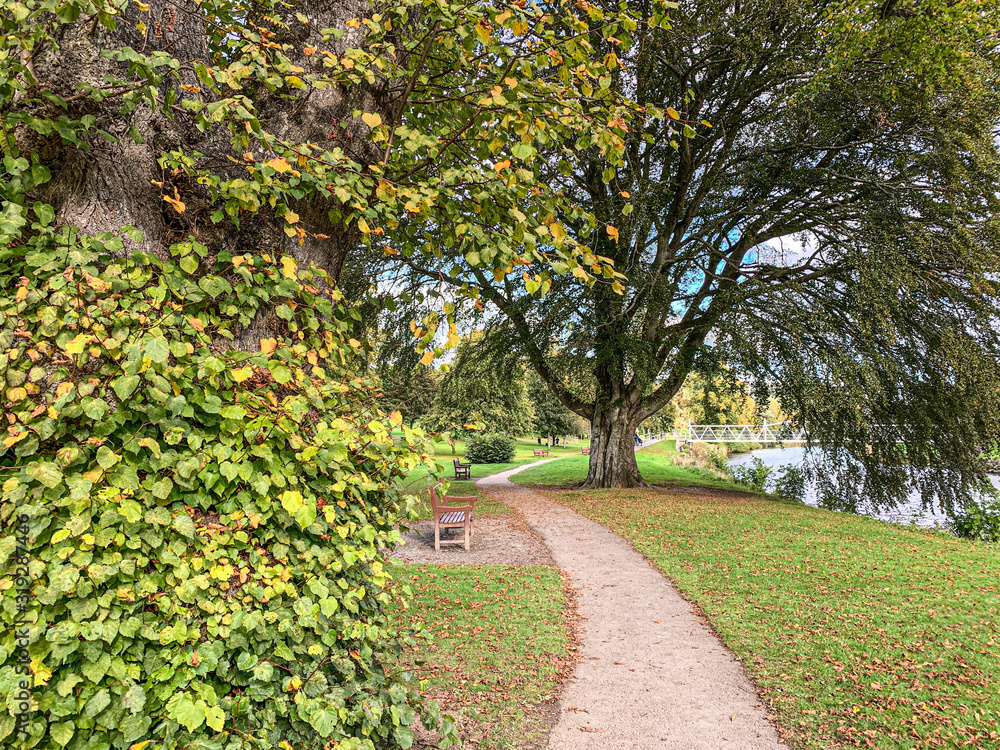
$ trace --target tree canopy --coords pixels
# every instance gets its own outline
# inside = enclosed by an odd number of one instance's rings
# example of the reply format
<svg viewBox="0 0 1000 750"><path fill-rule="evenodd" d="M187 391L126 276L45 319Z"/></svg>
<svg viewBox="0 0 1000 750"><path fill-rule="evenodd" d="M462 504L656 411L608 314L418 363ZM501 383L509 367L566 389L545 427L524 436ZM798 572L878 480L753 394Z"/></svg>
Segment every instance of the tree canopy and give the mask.
<svg viewBox="0 0 1000 750"><path fill-rule="evenodd" d="M771 390L806 428L851 490L879 504L899 499L915 481L948 504L968 493L981 475L980 447L998 436L997 224L998 160L995 131L999 119L996 4L930 2L858 4L836 10L810 0L729 3L699 0L674 11L669 28L640 24L607 82L610 89L667 114L630 123L620 164L590 148L546 150L548 181L596 216L597 224L561 216L572 235L588 246L587 268L606 268L609 259L624 277L583 287L533 264L521 277L489 278L447 253L439 264L413 259L406 263L418 278L474 287L493 307L485 313L516 345L564 403L595 425L589 486L616 486L640 483L631 445L633 428L672 400L691 371L726 363L744 381ZM628 5L640 17L649 9L637 0ZM536 295L540 279L549 294Z"/></svg>

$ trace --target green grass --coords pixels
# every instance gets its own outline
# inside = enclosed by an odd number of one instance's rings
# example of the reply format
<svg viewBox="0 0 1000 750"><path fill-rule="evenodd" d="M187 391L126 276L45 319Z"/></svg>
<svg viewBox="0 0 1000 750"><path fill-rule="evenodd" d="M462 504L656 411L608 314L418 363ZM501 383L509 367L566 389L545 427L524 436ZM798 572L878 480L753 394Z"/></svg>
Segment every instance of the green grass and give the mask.
<svg viewBox="0 0 1000 750"><path fill-rule="evenodd" d="M871 519L756 498L738 501L657 491L560 492L554 497L627 538L678 586L684 595L702 608L721 637L744 662L793 741L803 748L868 747L883 750L969 746L979 749L1000 747L1000 548L956 539L940 533L909 529Z"/></svg>
<svg viewBox="0 0 1000 750"><path fill-rule="evenodd" d="M644 479L649 483L721 488L738 488L734 483L720 478L703 469L692 467L683 467L673 464L665 451L657 452L658 444L636 453L637 464ZM523 485L542 485L563 486L581 482L586 478L590 457L579 455L565 458L523 471L513 476L511 480Z"/></svg>
<svg viewBox="0 0 1000 750"><path fill-rule="evenodd" d="M465 737L479 740L479 748L518 748L546 729L537 725L529 710L532 705L554 699L562 672L569 664L570 633L564 614L568 602L556 568L548 566L426 566L394 565L391 570L399 582L412 588L408 611L395 613L407 626L423 625L431 637L430 643L409 651L404 661L422 679L428 680L427 692L443 701L445 709L457 716Z"/></svg>
<svg viewBox="0 0 1000 750"><path fill-rule="evenodd" d="M437 459L449 464L453 458L458 458L464 461L467 445L466 441L456 441L455 449L456 453L452 453L452 446L443 441L431 444ZM520 437L515 439L516 445L515 459L533 459L533 449L544 448L544 442L540 447L535 438ZM565 455L581 455L581 446L589 446L589 439L566 446L560 445L551 447L550 457Z"/></svg>

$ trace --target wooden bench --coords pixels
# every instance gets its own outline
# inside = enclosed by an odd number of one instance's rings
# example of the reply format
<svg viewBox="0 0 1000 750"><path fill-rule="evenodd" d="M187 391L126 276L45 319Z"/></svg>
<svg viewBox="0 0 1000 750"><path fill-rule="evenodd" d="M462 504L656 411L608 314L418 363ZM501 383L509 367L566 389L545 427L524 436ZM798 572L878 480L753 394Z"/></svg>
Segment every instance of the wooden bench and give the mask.
<svg viewBox="0 0 1000 750"><path fill-rule="evenodd" d="M455 479L464 479L471 480L471 464L461 464L458 459L453 459L455 474Z"/></svg>
<svg viewBox="0 0 1000 750"><path fill-rule="evenodd" d="M473 534L473 516L476 497L439 496L438 491L439 485L430 487L430 494L432 509L434 517L434 535L435 551L440 551L441 544L464 544L465 550L469 552ZM464 539L441 541L441 529L464 528Z"/></svg>
<svg viewBox="0 0 1000 750"><path fill-rule="evenodd" d="M586 446L582 446L581 449L582 455L589 455L590 451L590 448Z"/></svg>
<svg viewBox="0 0 1000 750"><path fill-rule="evenodd" d="M545 457L549 455L549 449L533 449L534 456L539 457Z"/></svg>

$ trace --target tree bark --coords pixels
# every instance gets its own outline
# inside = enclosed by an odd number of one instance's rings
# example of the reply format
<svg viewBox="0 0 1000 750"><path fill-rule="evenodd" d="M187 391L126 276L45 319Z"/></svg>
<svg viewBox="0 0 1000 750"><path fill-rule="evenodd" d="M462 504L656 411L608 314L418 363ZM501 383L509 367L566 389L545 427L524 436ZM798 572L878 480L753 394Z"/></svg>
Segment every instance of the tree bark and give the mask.
<svg viewBox="0 0 1000 750"><path fill-rule="evenodd" d="M611 407L596 413L592 422L592 431L588 475L581 488L585 489L649 487L643 479L637 465L635 454L634 434L638 424L636 413L621 407Z"/></svg>

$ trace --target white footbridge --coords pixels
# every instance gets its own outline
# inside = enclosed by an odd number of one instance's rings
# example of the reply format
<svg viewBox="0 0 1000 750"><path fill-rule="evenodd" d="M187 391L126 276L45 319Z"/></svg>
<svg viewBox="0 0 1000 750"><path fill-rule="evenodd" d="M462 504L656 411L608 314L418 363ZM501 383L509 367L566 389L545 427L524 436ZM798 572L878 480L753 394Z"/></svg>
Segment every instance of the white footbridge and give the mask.
<svg viewBox="0 0 1000 750"><path fill-rule="evenodd" d="M677 442L746 443L770 443L803 442L807 440L805 430L790 422L770 423L764 422L759 425L701 425L689 424L687 430L677 430Z"/></svg>

